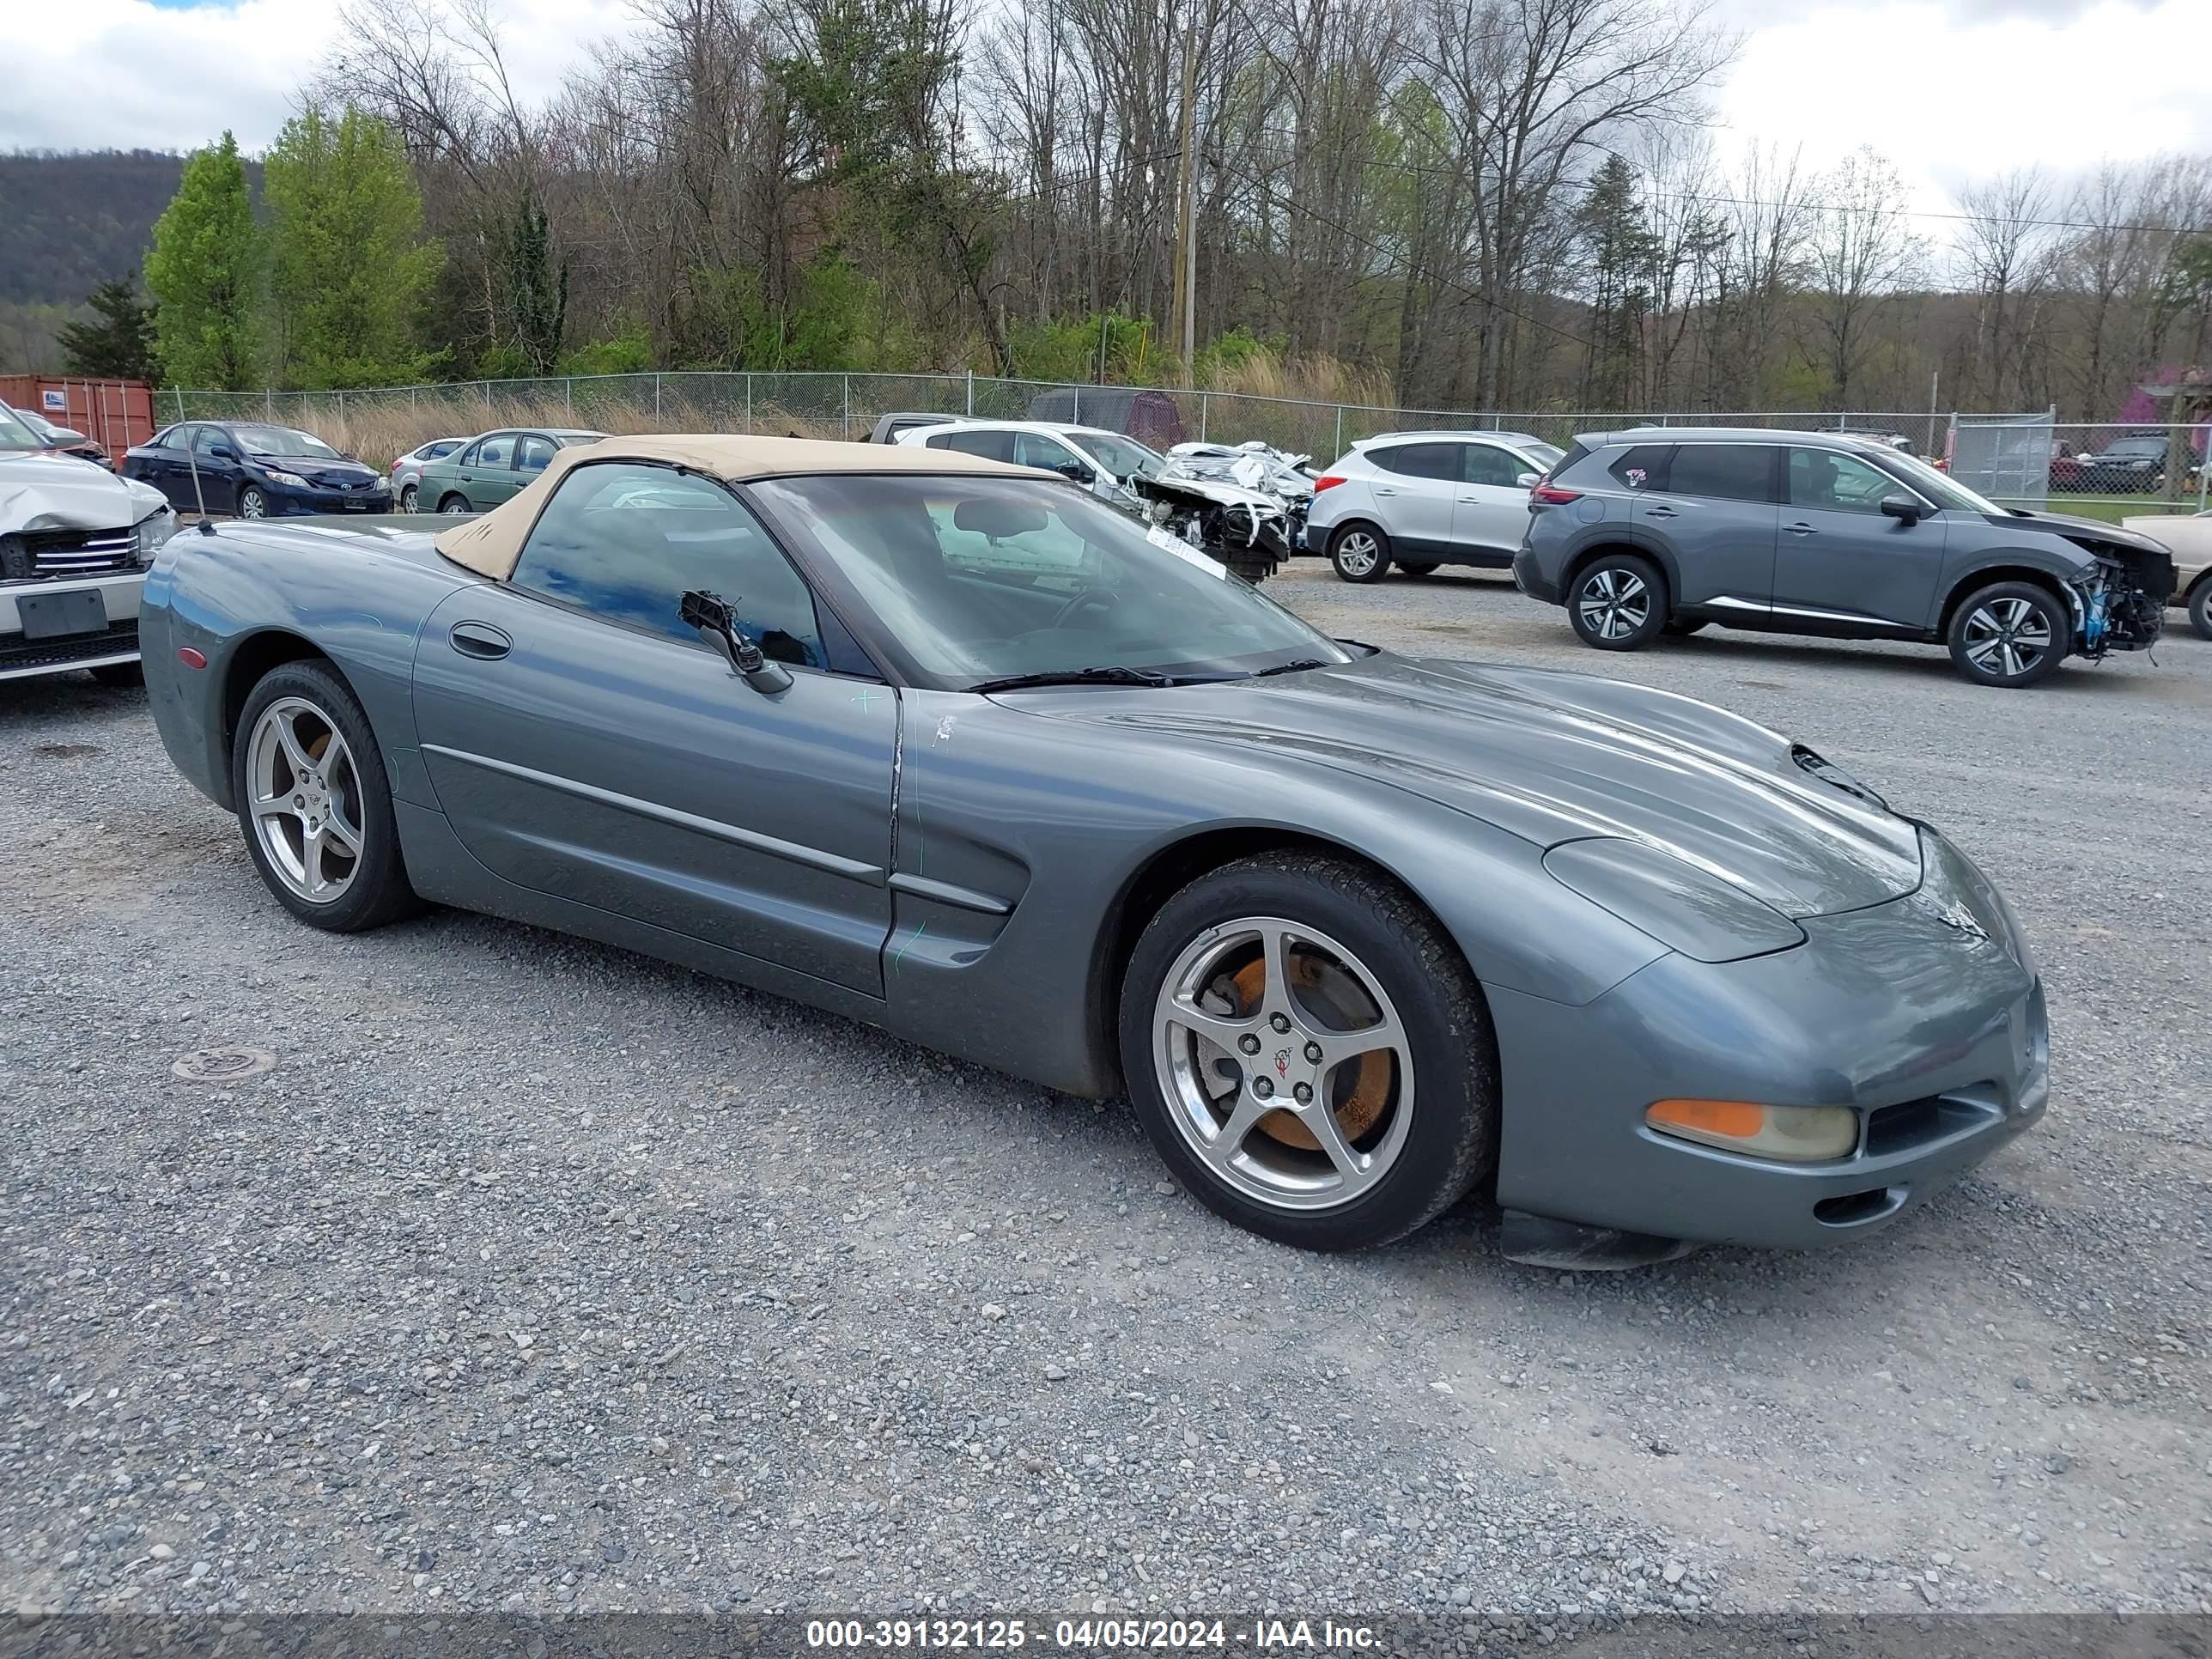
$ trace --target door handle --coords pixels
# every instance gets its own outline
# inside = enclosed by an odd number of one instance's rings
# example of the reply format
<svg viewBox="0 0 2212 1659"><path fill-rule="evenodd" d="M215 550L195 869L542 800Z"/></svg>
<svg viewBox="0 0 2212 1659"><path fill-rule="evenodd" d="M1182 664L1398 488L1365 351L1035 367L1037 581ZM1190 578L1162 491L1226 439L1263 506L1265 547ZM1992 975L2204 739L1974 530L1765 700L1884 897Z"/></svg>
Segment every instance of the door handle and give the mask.
<svg viewBox="0 0 2212 1659"><path fill-rule="evenodd" d="M1670 519L1679 516L1675 509L1664 504L1650 507L1644 510L1647 516L1660 519Z"/></svg>
<svg viewBox="0 0 2212 1659"><path fill-rule="evenodd" d="M1784 526L1790 534L1800 536L1808 536L1815 533L1815 528L1808 523L1799 522Z"/></svg>
<svg viewBox="0 0 2212 1659"><path fill-rule="evenodd" d="M1482 504L1483 498L1469 495L1464 495L1456 498L1460 504Z"/></svg>
<svg viewBox="0 0 2212 1659"><path fill-rule="evenodd" d="M460 621L453 625L448 633L449 642L456 651L465 656L487 660L502 659L509 653L512 647L511 638L501 629L486 623L471 621Z"/></svg>
<svg viewBox="0 0 2212 1659"><path fill-rule="evenodd" d="M1382 486L1376 486L1374 492L1376 495L1395 495L1398 491L1395 487Z"/></svg>

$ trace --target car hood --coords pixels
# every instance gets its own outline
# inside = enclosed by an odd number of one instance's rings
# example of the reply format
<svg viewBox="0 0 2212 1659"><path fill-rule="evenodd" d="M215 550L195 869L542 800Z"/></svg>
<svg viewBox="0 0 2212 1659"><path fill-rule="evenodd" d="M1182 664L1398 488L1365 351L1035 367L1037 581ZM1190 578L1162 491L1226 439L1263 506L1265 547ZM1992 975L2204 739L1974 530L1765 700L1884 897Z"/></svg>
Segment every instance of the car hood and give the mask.
<svg viewBox="0 0 2212 1659"><path fill-rule="evenodd" d="M256 452L249 458L260 465L275 467L295 473L319 483L355 483L366 479L380 478L383 475L362 463L311 456L290 456Z"/></svg>
<svg viewBox="0 0 2212 1659"><path fill-rule="evenodd" d="M2022 510L1989 517L1989 522L2001 528L2017 529L2023 526L2043 529L2079 542L2083 538L2130 548L2139 551L2162 553L2167 550L2149 537L2111 521L2038 511Z"/></svg>
<svg viewBox="0 0 2212 1659"><path fill-rule="evenodd" d="M1808 770L1790 742L1753 722L1687 697L1577 673L1394 657L1386 653L1336 668L1182 689L1116 688L1018 694L1019 706L1040 714L1225 743L1389 784L1469 814L1543 848L1590 836L1620 836L1650 842L1745 889L1785 915L1805 917L1863 908L1910 893L1921 881L1920 840L1912 823Z"/></svg>
<svg viewBox="0 0 2212 1659"><path fill-rule="evenodd" d="M120 477L81 458L58 452L0 452L0 534L54 529L118 529L135 525L165 505L163 495L147 484Z"/></svg>

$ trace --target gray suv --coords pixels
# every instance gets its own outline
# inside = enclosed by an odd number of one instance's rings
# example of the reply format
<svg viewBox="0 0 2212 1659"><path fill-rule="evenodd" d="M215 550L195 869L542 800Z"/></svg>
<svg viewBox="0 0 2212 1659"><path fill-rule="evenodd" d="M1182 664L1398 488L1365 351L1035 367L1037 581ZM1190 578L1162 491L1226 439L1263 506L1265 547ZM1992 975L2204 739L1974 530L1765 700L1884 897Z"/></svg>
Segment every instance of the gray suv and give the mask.
<svg viewBox="0 0 2212 1659"><path fill-rule="evenodd" d="M1790 634L1947 643L1960 672L1981 684L2026 687L2045 678L2069 654L2096 659L2114 649L2143 649L2157 641L2174 579L2171 557L2156 542L2111 524L2001 507L1925 464L1881 444L1841 434L1722 428L1647 428L1583 436L1530 490L1530 521L1512 571L1522 592L1565 607L1583 642L1606 651L1640 648L1662 633L1690 634L1710 623Z"/></svg>

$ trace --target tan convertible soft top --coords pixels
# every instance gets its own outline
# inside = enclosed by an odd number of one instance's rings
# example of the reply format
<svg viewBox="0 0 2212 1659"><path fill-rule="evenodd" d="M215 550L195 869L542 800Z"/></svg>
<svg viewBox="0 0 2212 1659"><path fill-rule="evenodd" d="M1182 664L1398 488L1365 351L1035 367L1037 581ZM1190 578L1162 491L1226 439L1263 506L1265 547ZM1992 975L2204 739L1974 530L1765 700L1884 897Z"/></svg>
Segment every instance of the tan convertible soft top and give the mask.
<svg viewBox="0 0 2212 1659"><path fill-rule="evenodd" d="M472 571L501 580L512 574L526 537L544 503L569 470L587 463L631 460L677 465L732 483L767 477L815 473L971 473L1037 477L1036 471L950 450L895 445L784 438L703 434L617 437L558 450L538 477L505 503L485 514L439 533L434 544L441 555Z"/></svg>

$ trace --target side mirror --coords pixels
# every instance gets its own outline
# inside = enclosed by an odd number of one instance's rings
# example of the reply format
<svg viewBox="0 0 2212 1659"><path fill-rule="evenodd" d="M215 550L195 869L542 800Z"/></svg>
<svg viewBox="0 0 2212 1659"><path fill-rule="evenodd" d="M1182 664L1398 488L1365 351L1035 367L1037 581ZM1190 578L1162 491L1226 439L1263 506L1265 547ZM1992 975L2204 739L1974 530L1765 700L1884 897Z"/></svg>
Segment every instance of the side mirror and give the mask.
<svg viewBox="0 0 2212 1659"><path fill-rule="evenodd" d="M1900 520L1907 526L1916 524L1924 513L1923 506L1917 498L1902 495L1893 495L1883 499L1880 504L1880 510L1885 515Z"/></svg>
<svg viewBox="0 0 2212 1659"><path fill-rule="evenodd" d="M228 461L237 461L240 458L239 452L229 444L218 442L211 446L208 452L212 459Z"/></svg>
<svg viewBox="0 0 2212 1659"><path fill-rule="evenodd" d="M1094 482L1096 476L1092 470L1079 461L1071 460L1056 465L1053 470L1078 483L1087 485Z"/></svg>
<svg viewBox="0 0 2212 1659"><path fill-rule="evenodd" d="M1516 487L1526 489L1534 487L1540 480L1540 474L1531 471L1525 471L1517 475L1515 482Z"/></svg>
<svg viewBox="0 0 2212 1659"><path fill-rule="evenodd" d="M690 590L680 596L679 619L696 630L705 642L720 648L729 659L736 673L756 690L770 696L789 689L793 678L782 665L767 659L758 646L736 629L734 605L709 591Z"/></svg>

